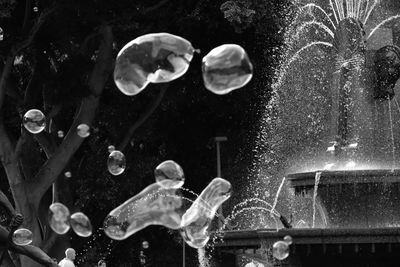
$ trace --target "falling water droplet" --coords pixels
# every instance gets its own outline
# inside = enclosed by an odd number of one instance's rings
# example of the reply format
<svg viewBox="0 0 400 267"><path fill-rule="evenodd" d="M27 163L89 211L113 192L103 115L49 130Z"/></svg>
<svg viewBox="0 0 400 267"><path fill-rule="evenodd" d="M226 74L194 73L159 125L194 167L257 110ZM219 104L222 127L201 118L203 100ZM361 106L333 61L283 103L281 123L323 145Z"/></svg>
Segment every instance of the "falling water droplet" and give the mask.
<svg viewBox="0 0 400 267"><path fill-rule="evenodd" d="M85 138L89 136L90 134L90 127L88 125L84 124L81 124L77 126L77 132L78 136L83 137L81 138Z"/></svg>
<svg viewBox="0 0 400 267"><path fill-rule="evenodd" d="M34 12L38 12L38 7L36 5L33 9Z"/></svg>
<svg viewBox="0 0 400 267"><path fill-rule="evenodd" d="M63 138L64 136L64 132L61 130L60 129L57 133L57 135L59 138Z"/></svg>
<svg viewBox="0 0 400 267"><path fill-rule="evenodd" d="M109 145L108 148L108 152L111 153L115 150L115 146L111 145Z"/></svg>
<svg viewBox="0 0 400 267"><path fill-rule="evenodd" d="M91 223L89 219L84 213L80 212L75 212L77 213L72 214L70 218L70 224L75 233L79 236L83 237L87 237L91 235L92 235L92 227Z"/></svg>
<svg viewBox="0 0 400 267"><path fill-rule="evenodd" d="M12 239L13 243L19 246L25 246L30 244L33 240L33 235L31 231L27 229L23 228L22 228L15 230L12 236Z"/></svg>
<svg viewBox="0 0 400 267"><path fill-rule="evenodd" d="M287 258L289 255L289 246L287 242L283 241L278 241L273 244L273 257L279 260L283 260Z"/></svg>
<svg viewBox="0 0 400 267"><path fill-rule="evenodd" d="M51 204L49 208L49 224L53 231L61 235L67 233L70 228L69 222L69 218L70 214L69 210L66 206L61 203L56 202L56 203Z"/></svg>
<svg viewBox="0 0 400 267"><path fill-rule="evenodd" d="M4 37L4 32L2 28L0 26L0 41L3 41Z"/></svg>
<svg viewBox="0 0 400 267"><path fill-rule="evenodd" d="M183 170L180 165L175 162L171 160L167 160L158 165L154 171L155 177L156 182L162 186L164 188L174 188L176 189L182 187L184 183L185 179L184 175Z"/></svg>
<svg viewBox="0 0 400 267"><path fill-rule="evenodd" d="M64 176L67 178L71 178L72 177L72 173L68 171L64 173Z"/></svg>
<svg viewBox="0 0 400 267"><path fill-rule="evenodd" d="M113 175L117 176L123 173L126 167L126 161L125 157L123 153L117 150L115 150L111 152L108 158L107 164L109 172Z"/></svg>
<svg viewBox="0 0 400 267"><path fill-rule="evenodd" d="M148 241L144 241L142 242L142 246L144 249L148 249L149 247L149 242Z"/></svg>
<svg viewBox="0 0 400 267"><path fill-rule="evenodd" d="M26 129L31 133L35 134L39 133L45 129L46 124L46 120L45 116L40 110L36 109L32 109L28 111L24 114L23 120L23 124Z"/></svg>

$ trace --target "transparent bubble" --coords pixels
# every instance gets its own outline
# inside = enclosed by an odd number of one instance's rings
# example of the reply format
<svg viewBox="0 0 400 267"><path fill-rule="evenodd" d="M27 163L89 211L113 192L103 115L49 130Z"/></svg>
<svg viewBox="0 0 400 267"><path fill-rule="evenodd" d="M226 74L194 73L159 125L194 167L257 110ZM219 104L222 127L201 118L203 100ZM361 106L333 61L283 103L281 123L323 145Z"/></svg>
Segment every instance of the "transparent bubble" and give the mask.
<svg viewBox="0 0 400 267"><path fill-rule="evenodd" d="M118 54L116 61L114 72L114 80L120 91L126 95L135 95L141 92L150 82L155 83L162 83L174 80L185 74L193 57L194 49L190 42L178 36L167 33L153 33L141 36L133 40L124 46Z"/></svg>
<svg viewBox="0 0 400 267"><path fill-rule="evenodd" d="M289 245L291 245L293 242L293 240L291 236L288 235L284 237L283 240Z"/></svg>
<svg viewBox="0 0 400 267"><path fill-rule="evenodd" d="M67 178L71 178L72 177L72 173L68 171L64 173L64 176Z"/></svg>
<svg viewBox="0 0 400 267"><path fill-rule="evenodd" d="M2 28L0 26L0 41L3 41L4 37L4 32Z"/></svg>
<svg viewBox="0 0 400 267"><path fill-rule="evenodd" d="M181 226L181 234L187 244L194 248L200 248L205 246L210 238L209 236L208 229L217 210L231 195L231 184L227 181L221 178L214 178L202 192L198 198L194 201L190 208L186 211L182 217Z"/></svg>
<svg viewBox="0 0 400 267"><path fill-rule="evenodd" d="M278 241L273 244L273 257L279 260L283 260L287 258L289 255L289 246L287 242L283 241Z"/></svg>
<svg viewBox="0 0 400 267"><path fill-rule="evenodd" d="M64 136L64 132L61 130L60 129L57 133L57 134L59 138L63 138Z"/></svg>
<svg viewBox="0 0 400 267"><path fill-rule="evenodd" d="M222 95L244 86L252 79L253 67L244 49L238 45L232 44L226 44L215 48L208 53L202 60L202 68L204 85L207 89L216 94Z"/></svg>
<svg viewBox="0 0 400 267"><path fill-rule="evenodd" d="M134 196L118 207L109 213L104 222L104 232L111 238L117 240L123 240L142 229L150 225L161 225L173 229L177 229L180 227L181 219L181 214L179 214L179 209L182 205L182 198L176 194L176 189L164 189L158 183L153 183L138 194Z"/></svg>
<svg viewBox="0 0 400 267"><path fill-rule="evenodd" d="M61 203L56 202L56 203L51 204L49 208L49 224L53 231L61 235L67 233L70 228L69 222L69 218L70 214L69 210L66 206Z"/></svg>
<svg viewBox="0 0 400 267"><path fill-rule="evenodd" d="M171 160L168 160L163 162L157 166L154 172L156 182L160 184L162 187L167 188L179 188L183 186L185 179L184 175L183 170L180 165L175 162Z"/></svg>
<svg viewBox="0 0 400 267"><path fill-rule="evenodd" d="M30 244L33 240L33 235L31 231L27 229L23 228L22 228L15 230L12 236L12 239L13 243L19 246L25 246Z"/></svg>
<svg viewBox="0 0 400 267"><path fill-rule="evenodd" d="M24 114L23 120L23 124L26 129L31 133L35 134L39 133L45 129L46 124L46 120L45 116L40 110L36 109L32 109L28 111Z"/></svg>
<svg viewBox="0 0 400 267"><path fill-rule="evenodd" d="M123 173L126 167L126 161L125 157L123 153L117 150L115 150L111 152L108 158L107 164L109 172L113 175L117 176Z"/></svg>
<svg viewBox="0 0 400 267"><path fill-rule="evenodd" d="M89 219L84 213L80 212L75 212L77 213L72 214L70 218L70 224L74 232L79 236L83 237L87 237L91 235L92 233L92 227L91 223Z"/></svg>
<svg viewBox="0 0 400 267"><path fill-rule="evenodd" d="M108 152L111 153L115 150L115 146L111 145L109 145L108 148Z"/></svg>
<svg viewBox="0 0 400 267"><path fill-rule="evenodd" d="M90 127L88 125L84 124L81 124L77 126L77 133L80 137L85 138L89 136L90 134Z"/></svg>
<svg viewBox="0 0 400 267"><path fill-rule="evenodd" d="M149 242L148 241L144 241L142 242L142 246L144 249L148 249L149 247Z"/></svg>

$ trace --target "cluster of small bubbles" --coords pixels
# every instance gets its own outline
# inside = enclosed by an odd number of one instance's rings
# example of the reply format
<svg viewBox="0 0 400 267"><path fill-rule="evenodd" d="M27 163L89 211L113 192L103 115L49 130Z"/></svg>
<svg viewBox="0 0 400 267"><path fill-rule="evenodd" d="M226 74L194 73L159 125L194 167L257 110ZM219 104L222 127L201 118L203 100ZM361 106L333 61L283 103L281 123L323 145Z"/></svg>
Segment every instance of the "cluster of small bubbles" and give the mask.
<svg viewBox="0 0 400 267"><path fill-rule="evenodd" d="M181 221L181 236L188 245L194 248L201 248L205 246L209 240L210 236L208 230L215 215L217 210L223 202L230 198L231 194L231 184L227 181L221 178L214 178L207 186L184 214Z"/></svg>
<svg viewBox="0 0 400 267"><path fill-rule="evenodd" d="M72 177L72 173L69 171L68 171L64 173L64 176L67 178L71 178Z"/></svg>
<svg viewBox="0 0 400 267"><path fill-rule="evenodd" d="M180 165L175 162L171 160L167 160L158 165L155 169L154 172L156 182L162 187L165 188L174 188L176 189L182 187L184 183L185 179L183 170Z"/></svg>
<svg viewBox="0 0 400 267"><path fill-rule="evenodd" d="M283 241L278 241L273 244L273 257L277 259L278 260L282 260L286 259L289 255L289 245L287 242Z"/></svg>
<svg viewBox="0 0 400 267"><path fill-rule="evenodd" d="M78 136L83 137L81 138L85 138L89 136L90 134L90 127L86 124L81 124L77 126L77 132Z"/></svg>
<svg viewBox="0 0 400 267"><path fill-rule="evenodd" d="M85 237L92 235L92 227L91 223L89 219L84 213L80 212L75 212L77 213L72 214L70 218L70 224L73 230L78 236Z"/></svg>
<svg viewBox="0 0 400 267"><path fill-rule="evenodd" d="M30 244L33 240L33 235L31 231L27 229L23 228L22 228L15 230L12 236L12 240L15 245L21 246L25 246Z"/></svg>
<svg viewBox="0 0 400 267"><path fill-rule="evenodd" d="M232 44L226 44L215 48L208 53L202 60L202 69L204 84L207 89L216 94L222 95L245 86L251 79L253 75L253 67L245 50L238 45Z"/></svg>
<svg viewBox="0 0 400 267"><path fill-rule="evenodd" d="M114 81L120 91L126 95L132 96L141 92L150 82L155 83L165 83L176 79L185 74L193 57L194 49L190 42L178 36L167 33L154 33L141 36L131 41L121 49L117 56L114 72Z"/></svg>
<svg viewBox="0 0 400 267"><path fill-rule="evenodd" d="M182 197L175 194L177 189L168 189L162 188L158 183L153 183L137 194L110 212L107 216L104 222L104 231L109 238L116 240L124 240L133 234L150 225L161 225L171 229L176 229L180 228L181 220L180 214L178 213L179 209L182 205Z"/></svg>
<svg viewBox="0 0 400 267"><path fill-rule="evenodd" d="M70 213L68 208L64 205L61 203L56 202L56 203L51 204L49 208L49 214L48 218L49 220L49 224L52 230L58 234L62 235L68 232L69 228L70 230L69 219Z"/></svg>
<svg viewBox="0 0 400 267"><path fill-rule="evenodd" d="M111 174L115 176L119 175L123 173L126 167L126 161L125 157L123 153L117 150L115 150L111 152L108 158L107 163L108 170Z"/></svg>
<svg viewBox="0 0 400 267"><path fill-rule="evenodd" d="M111 153L115 150L115 146L113 145L109 145L108 148L108 152Z"/></svg>
<svg viewBox="0 0 400 267"><path fill-rule="evenodd" d="M57 131L57 135L59 138L63 138L64 136L64 132L62 130L58 130L60 131Z"/></svg>
<svg viewBox="0 0 400 267"><path fill-rule="evenodd" d="M40 110L36 109L32 109L28 111L24 114L23 120L23 124L26 129L31 133L33 134L37 134L44 130L46 125L46 118L45 116Z"/></svg>

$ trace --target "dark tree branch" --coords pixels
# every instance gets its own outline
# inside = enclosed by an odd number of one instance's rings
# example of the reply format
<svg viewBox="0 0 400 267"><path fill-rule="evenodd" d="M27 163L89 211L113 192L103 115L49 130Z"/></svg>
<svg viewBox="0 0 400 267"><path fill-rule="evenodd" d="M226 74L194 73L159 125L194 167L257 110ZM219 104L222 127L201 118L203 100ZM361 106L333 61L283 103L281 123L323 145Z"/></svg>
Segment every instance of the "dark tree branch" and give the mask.
<svg viewBox="0 0 400 267"><path fill-rule="evenodd" d="M154 98L152 102L148 105L146 109L141 115L137 121L130 127L128 131L120 145L118 146L118 150L123 151L132 138L133 135L138 128L149 118L159 105L168 87L168 84L164 84L160 90L160 91L156 98Z"/></svg>
<svg viewBox="0 0 400 267"><path fill-rule="evenodd" d="M69 161L83 141L83 138L79 137L76 132L76 128L79 124L84 123L90 126L94 118L96 110L98 106L101 93L111 72L113 59L112 52L112 44L113 40L112 31L110 26L105 26L101 29L102 33L102 39L99 51L99 57L89 80L89 87L92 93L92 95L85 97L82 101L78 112L71 127L63 141L52 156L51 156L41 168L32 182L33 194L39 200L61 173Z"/></svg>

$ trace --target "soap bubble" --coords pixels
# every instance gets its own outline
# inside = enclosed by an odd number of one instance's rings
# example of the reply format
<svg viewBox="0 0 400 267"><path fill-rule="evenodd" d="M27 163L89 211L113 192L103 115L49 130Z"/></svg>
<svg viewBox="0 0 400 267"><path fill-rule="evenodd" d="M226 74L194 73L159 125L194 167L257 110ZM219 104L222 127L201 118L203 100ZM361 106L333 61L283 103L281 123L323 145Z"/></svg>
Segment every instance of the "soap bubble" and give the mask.
<svg viewBox="0 0 400 267"><path fill-rule="evenodd" d="M287 242L283 241L278 241L273 244L273 257L279 260L283 260L287 258L289 255L289 246Z"/></svg>
<svg viewBox="0 0 400 267"><path fill-rule="evenodd" d="M181 234L188 245L194 248L201 248L205 246L209 239L208 229L217 210L231 195L231 184L227 181L221 178L215 178L208 185L185 213L182 217L181 226Z"/></svg>
<svg viewBox="0 0 400 267"><path fill-rule="evenodd" d="M182 205L182 201L181 197L175 194L176 189L164 189L158 183L153 183L118 207L111 211L106 218L104 222L104 232L111 238L117 240L122 240L127 238L138 231L150 225L161 225L173 229L177 229L180 227L181 219L181 215L178 213L179 209Z"/></svg>
<svg viewBox="0 0 400 267"><path fill-rule="evenodd" d="M193 57L194 49L190 42L178 36L167 33L153 33L141 36L131 41L122 48L118 54L116 61L114 72L114 80L119 90L126 95L135 95L141 92L150 82L155 83L162 83L174 80L185 74Z"/></svg>
<svg viewBox="0 0 400 267"><path fill-rule="evenodd" d="M142 243L142 247L145 249L149 248L149 242L147 241L143 241Z"/></svg>
<svg viewBox="0 0 400 267"><path fill-rule="evenodd" d="M92 227L91 223L89 219L84 213L80 212L75 212L77 213L72 214L70 218L70 224L74 232L79 236L83 237L87 237L91 235L92 233Z"/></svg>
<svg viewBox="0 0 400 267"><path fill-rule="evenodd" d="M180 165L175 162L171 160L167 160L158 165L154 171L155 177L156 182L162 186L164 188L174 188L176 189L182 187L184 183L185 178L184 175L183 170Z"/></svg>
<svg viewBox="0 0 400 267"><path fill-rule="evenodd" d="M64 132L61 130L60 129L57 133L57 134L59 138L63 138L64 136Z"/></svg>
<svg viewBox="0 0 400 267"><path fill-rule="evenodd" d="M113 150L109 155L107 163L108 169L111 174L116 176L121 174L124 172L126 165L126 161L125 157L123 153L117 150Z"/></svg>
<svg viewBox="0 0 400 267"><path fill-rule="evenodd" d="M49 208L49 224L53 231L61 235L67 233L70 228L69 222L69 218L70 214L69 210L66 206L61 203L56 202L56 203L51 204Z"/></svg>
<svg viewBox="0 0 400 267"><path fill-rule="evenodd" d="M23 124L26 129L31 133L35 134L39 133L45 129L46 124L46 120L45 116L40 110L36 109L32 109L28 111L24 114L23 120Z"/></svg>
<svg viewBox="0 0 400 267"><path fill-rule="evenodd" d="M207 89L216 94L222 95L244 86L250 81L252 77L253 67L244 49L238 45L232 44L226 44L215 48L208 53L202 60L202 68L204 84Z"/></svg>
<svg viewBox="0 0 400 267"><path fill-rule="evenodd" d="M78 136L83 137L81 138L85 138L89 136L90 134L90 127L86 124L81 124L77 126L77 132Z"/></svg>
<svg viewBox="0 0 400 267"><path fill-rule="evenodd" d="M283 240L289 245L291 245L293 242L293 240L291 236L287 235L288 236L285 236Z"/></svg>
<svg viewBox="0 0 400 267"><path fill-rule="evenodd" d="M68 171L64 173L64 176L67 178L71 178L72 177L72 173Z"/></svg>
<svg viewBox="0 0 400 267"><path fill-rule="evenodd" d="M115 146L111 145L109 145L108 148L108 152L111 153L115 150Z"/></svg>
<svg viewBox="0 0 400 267"><path fill-rule="evenodd" d="M25 246L30 244L33 240L33 235L31 231L27 229L23 228L22 228L15 230L12 236L12 239L13 243L19 246Z"/></svg>

